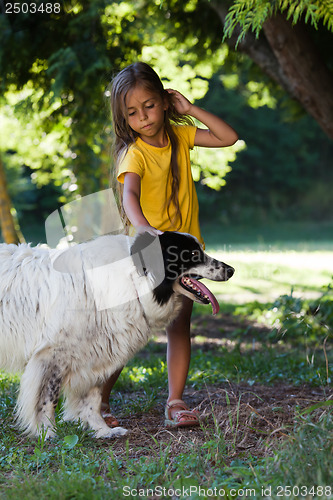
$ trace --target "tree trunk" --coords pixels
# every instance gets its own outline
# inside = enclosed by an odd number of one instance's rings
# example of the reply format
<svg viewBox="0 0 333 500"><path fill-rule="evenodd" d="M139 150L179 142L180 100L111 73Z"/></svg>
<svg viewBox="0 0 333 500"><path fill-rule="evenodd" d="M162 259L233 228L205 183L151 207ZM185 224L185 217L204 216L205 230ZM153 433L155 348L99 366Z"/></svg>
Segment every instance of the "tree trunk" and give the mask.
<svg viewBox="0 0 333 500"><path fill-rule="evenodd" d="M300 23L293 26L283 15L277 14L264 23L263 30L272 50L280 65L282 72L282 77L285 81L290 94L301 103L305 110L315 119L326 134L333 139L333 77L322 59L320 54L309 36L304 25Z"/></svg>
<svg viewBox="0 0 333 500"><path fill-rule="evenodd" d="M328 137L333 138L333 77L308 33L305 25L300 22L294 25L283 15L278 13L263 24L263 32L258 39L250 31L238 45L238 50L247 54L266 74L280 85L295 99L300 103L307 113L313 117ZM228 11L227 6L220 2L211 2L213 7L219 15L223 25ZM234 50L240 30L237 26L232 37L225 42Z"/></svg>
<svg viewBox="0 0 333 500"><path fill-rule="evenodd" d="M10 243L18 244L20 240L18 233L15 227L15 223L11 211L11 201L8 193L6 181L4 167L0 158L0 223L2 235L4 242L9 244Z"/></svg>

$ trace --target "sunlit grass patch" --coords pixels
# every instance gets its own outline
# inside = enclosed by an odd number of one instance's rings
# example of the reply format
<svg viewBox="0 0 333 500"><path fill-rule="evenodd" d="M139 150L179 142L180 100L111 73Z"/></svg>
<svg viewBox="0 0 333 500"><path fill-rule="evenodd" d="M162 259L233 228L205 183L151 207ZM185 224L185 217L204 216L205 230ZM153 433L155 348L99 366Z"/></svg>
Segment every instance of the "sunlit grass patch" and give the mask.
<svg viewBox="0 0 333 500"><path fill-rule="evenodd" d="M235 275L226 283L207 283L222 303L240 304L257 300L261 302L269 302L274 300L280 295L289 294L292 288L295 296L310 297L318 297L318 290L331 281L333 274L333 251L332 222L312 223L275 222L267 225L237 226L221 226L218 230L216 224L204 226L204 234L206 233L206 249L208 253L235 267Z"/></svg>
<svg viewBox="0 0 333 500"><path fill-rule="evenodd" d="M117 382L117 388L120 390L124 390L127 392L136 392L139 386L144 390L149 390L152 394L155 389L166 384L167 382L167 368L165 356L161 359L161 356L154 356L154 346L152 341L145 351L145 358L143 360L140 354L139 354L131 360L123 370L120 377ZM150 345L152 349L150 352Z"/></svg>
<svg viewBox="0 0 333 500"><path fill-rule="evenodd" d="M18 373L8 373L2 370L0 370L0 389L3 390L8 386L12 386L19 383L20 379L20 374Z"/></svg>
<svg viewBox="0 0 333 500"><path fill-rule="evenodd" d="M235 275L227 282L212 282L207 280L206 284L218 298L221 302L244 303L253 301L268 302L274 300L277 296L290 293L291 289L296 296L311 297L317 297L319 288L329 283L333 275L333 252L307 252L297 253L293 251L284 252L268 251L252 252L254 251L235 252L231 251L225 254L220 251L210 252L216 258L226 262L235 268Z"/></svg>

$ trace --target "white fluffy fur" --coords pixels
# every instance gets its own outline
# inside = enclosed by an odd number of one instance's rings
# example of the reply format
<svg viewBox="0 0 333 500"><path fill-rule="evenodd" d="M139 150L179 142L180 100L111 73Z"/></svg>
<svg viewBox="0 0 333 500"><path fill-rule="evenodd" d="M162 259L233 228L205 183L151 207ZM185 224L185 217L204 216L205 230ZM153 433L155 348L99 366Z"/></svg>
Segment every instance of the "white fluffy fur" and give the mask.
<svg viewBox="0 0 333 500"><path fill-rule="evenodd" d="M70 251L61 255L58 251L40 247L32 248L28 245L0 245L0 367L11 371L24 370L17 405L17 414L20 428L35 436L45 427L49 436L53 435L54 410L61 388L65 397L64 418L72 420L79 419L96 432L96 437L111 437L125 434L126 430L119 427L111 430L100 415L101 389L104 381L114 372L125 364L148 340L153 331L152 327L159 328L166 326L179 311L179 295L174 294L169 302L162 307L152 300L152 293L142 295L129 302L125 300L129 290L135 288L141 279L131 259L120 260L128 255L132 239L124 235L101 237L91 242L73 247L73 252L77 252L74 260ZM117 272L122 279L109 280L110 290L105 290L105 294L114 293L114 283L118 284L116 294L121 305L98 312L86 272L86 268L109 263L111 254L117 262ZM69 272L60 272L55 269L66 269L66 261ZM85 269L80 260L80 255L84 255Z"/></svg>

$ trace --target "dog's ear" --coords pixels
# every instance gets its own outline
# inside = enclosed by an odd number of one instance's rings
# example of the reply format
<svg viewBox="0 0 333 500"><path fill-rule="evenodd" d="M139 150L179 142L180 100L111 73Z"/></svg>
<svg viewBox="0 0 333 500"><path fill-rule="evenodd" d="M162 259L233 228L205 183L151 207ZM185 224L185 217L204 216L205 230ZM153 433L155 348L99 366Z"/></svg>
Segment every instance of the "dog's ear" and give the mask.
<svg viewBox="0 0 333 500"><path fill-rule="evenodd" d="M134 265L135 265L140 276L145 276L150 272L154 272L154 264L156 261L156 252L160 251L160 244L158 235L153 235L147 232L144 232L137 235L133 244L130 251Z"/></svg>

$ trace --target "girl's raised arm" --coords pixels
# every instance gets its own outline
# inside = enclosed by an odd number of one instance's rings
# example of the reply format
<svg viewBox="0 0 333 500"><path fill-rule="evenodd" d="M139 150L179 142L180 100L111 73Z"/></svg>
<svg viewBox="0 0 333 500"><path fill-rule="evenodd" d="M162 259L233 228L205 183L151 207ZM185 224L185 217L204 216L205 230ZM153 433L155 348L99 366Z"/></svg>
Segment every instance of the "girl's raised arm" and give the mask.
<svg viewBox="0 0 333 500"><path fill-rule="evenodd" d="M217 116L194 105L184 96L176 90L168 89L168 93L172 95L172 101L177 111L182 114L187 114L198 120L205 125L208 129L202 129L198 128L195 137L194 143L196 146L209 147L224 147L233 145L238 139L238 135L233 128Z"/></svg>

